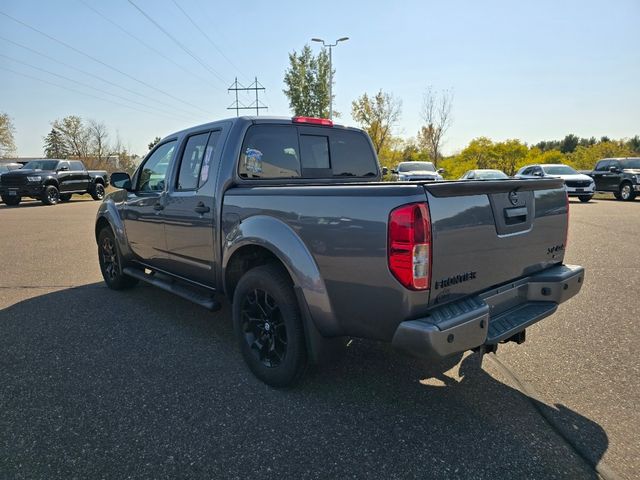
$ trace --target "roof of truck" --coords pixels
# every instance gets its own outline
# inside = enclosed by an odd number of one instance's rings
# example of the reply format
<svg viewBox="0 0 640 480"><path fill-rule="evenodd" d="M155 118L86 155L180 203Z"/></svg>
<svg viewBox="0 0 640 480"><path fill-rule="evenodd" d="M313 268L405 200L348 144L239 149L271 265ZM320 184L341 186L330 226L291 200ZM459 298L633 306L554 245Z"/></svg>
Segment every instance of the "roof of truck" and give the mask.
<svg viewBox="0 0 640 480"><path fill-rule="evenodd" d="M241 116L222 119L198 125L166 135L163 139L175 136L202 130L208 128L213 128L217 125L224 123L235 123L239 122L259 124L260 123L288 124L292 124L294 117L276 116ZM333 127L358 131L363 131L359 128L346 126L334 123ZM309 126L309 124L301 124L299 125Z"/></svg>

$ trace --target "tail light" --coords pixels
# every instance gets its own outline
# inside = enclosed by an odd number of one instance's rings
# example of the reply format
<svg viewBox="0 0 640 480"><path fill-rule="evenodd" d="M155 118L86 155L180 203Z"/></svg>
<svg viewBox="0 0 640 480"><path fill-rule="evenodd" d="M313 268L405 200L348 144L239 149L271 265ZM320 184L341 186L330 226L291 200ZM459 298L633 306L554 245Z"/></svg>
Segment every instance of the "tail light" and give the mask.
<svg viewBox="0 0 640 480"><path fill-rule="evenodd" d="M390 214L388 226L388 257L389 269L398 281L407 288L414 290L424 290L429 288L430 282L431 258L431 227L429 213L426 203L413 203L396 208Z"/></svg>
<svg viewBox="0 0 640 480"><path fill-rule="evenodd" d="M297 116L292 118L292 122L296 123L311 124L327 126L333 126L333 122L329 119L311 117Z"/></svg>

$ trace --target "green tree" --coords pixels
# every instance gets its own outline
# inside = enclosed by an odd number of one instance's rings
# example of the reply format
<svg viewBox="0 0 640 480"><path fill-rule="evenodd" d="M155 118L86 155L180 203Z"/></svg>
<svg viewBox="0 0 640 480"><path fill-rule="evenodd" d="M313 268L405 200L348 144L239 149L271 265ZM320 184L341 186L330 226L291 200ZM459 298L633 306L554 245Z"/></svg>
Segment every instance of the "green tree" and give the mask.
<svg viewBox="0 0 640 480"><path fill-rule="evenodd" d="M54 128L52 128L48 135L44 139L44 151L46 158L63 159L68 157L68 153L65 142L62 135Z"/></svg>
<svg viewBox="0 0 640 480"><path fill-rule="evenodd" d="M294 52L289 54L289 67L285 73L284 82L287 87L283 91L289 101L290 108L295 116L308 116L324 118L328 118L330 101L329 88L329 59L326 49L321 50L318 55L314 55L310 46L306 44L300 53ZM335 111L333 116L338 116Z"/></svg>
<svg viewBox="0 0 640 480"><path fill-rule="evenodd" d="M161 140L161 137L157 136L148 144L148 147L149 151L153 149Z"/></svg>
<svg viewBox="0 0 640 480"><path fill-rule="evenodd" d="M635 136L628 140L627 143L628 148L636 155L640 154L640 136L636 135Z"/></svg>
<svg viewBox="0 0 640 480"><path fill-rule="evenodd" d="M562 153L570 153L574 151L579 144L580 140L576 135L570 134L565 136L565 137L560 143L560 148L559 148Z"/></svg>
<svg viewBox="0 0 640 480"><path fill-rule="evenodd" d="M361 127L367 131L373 143L377 155L381 151L392 137L392 130L400 118L402 106L402 102L391 94L380 90L375 96L371 97L366 93L352 102L352 117Z"/></svg>
<svg viewBox="0 0 640 480"><path fill-rule="evenodd" d="M67 150L70 156L84 160L88 157L91 137L90 131L83 123L82 119L79 116L71 115L59 120L55 120L52 124L53 128L59 131L63 138Z"/></svg>
<svg viewBox="0 0 640 480"><path fill-rule="evenodd" d="M14 133L15 129L11 117L6 113L0 113L0 158L4 158L14 156L16 152L16 148L14 138Z"/></svg>

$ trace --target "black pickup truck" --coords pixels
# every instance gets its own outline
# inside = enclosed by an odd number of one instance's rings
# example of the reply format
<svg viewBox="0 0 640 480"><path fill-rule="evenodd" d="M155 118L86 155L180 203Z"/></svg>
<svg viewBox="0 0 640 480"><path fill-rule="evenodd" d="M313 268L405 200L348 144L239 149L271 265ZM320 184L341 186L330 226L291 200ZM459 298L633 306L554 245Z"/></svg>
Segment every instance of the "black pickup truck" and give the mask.
<svg viewBox="0 0 640 480"><path fill-rule="evenodd" d="M286 386L301 378L307 362L317 363L350 336L383 341L413 355L435 360L468 350L492 351L504 341L524 342L526 328L555 312L559 305L580 292L585 269L563 264L568 228L568 200L563 179L494 180L481 182L381 181L381 172L372 143L364 131L332 124L329 119L240 117L202 125L167 136L149 153L132 178L127 173L113 173L111 183L119 189L109 194L98 208L95 231L101 270L107 286L117 290L131 287L141 280L213 310L220 306L218 295L225 294L231 301L236 340L251 371L269 385Z"/></svg>
<svg viewBox="0 0 640 480"><path fill-rule="evenodd" d="M593 178L595 182L595 189L599 192L611 192L617 200L631 201L635 199L636 195L640 194L640 157L629 158L607 158L598 161L593 171L583 172Z"/></svg>
<svg viewBox="0 0 640 480"><path fill-rule="evenodd" d="M40 200L46 205L52 205L70 200L73 194L90 194L94 200L102 200L105 194L105 189L109 184L107 171L88 171L82 162L77 160L38 159L28 162L23 168L3 174L0 178L0 196L5 203L10 206L18 206L24 196Z"/></svg>

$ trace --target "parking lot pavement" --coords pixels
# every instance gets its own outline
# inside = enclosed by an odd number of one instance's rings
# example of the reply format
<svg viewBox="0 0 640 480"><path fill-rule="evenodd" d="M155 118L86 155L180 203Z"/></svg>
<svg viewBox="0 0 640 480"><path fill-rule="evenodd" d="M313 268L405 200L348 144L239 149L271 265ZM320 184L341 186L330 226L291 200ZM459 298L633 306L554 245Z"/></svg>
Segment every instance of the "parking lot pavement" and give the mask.
<svg viewBox="0 0 640 480"><path fill-rule="evenodd" d="M487 359L481 367L475 354L433 365L402 356L385 345L355 340L340 359L315 371L296 389L282 391L266 387L248 373L232 340L228 305L214 315L162 291L143 286L126 292L111 292L101 283L93 237L93 222L98 203L78 201L52 207L0 208L0 471L9 478L167 478L171 477L240 478L252 477L495 478L598 478L588 462L604 461L624 478L633 478L638 469L638 363L628 346L636 344L637 333L626 325L637 318L638 262L628 254L636 224L619 225L623 215L640 220L640 205L601 201L572 205L568 260L589 268L583 293L549 319L531 329L527 343L519 347L502 346L497 357L541 393L538 401L519 392L513 379ZM577 447L577 452L544 419L540 412L551 418Z"/></svg>

